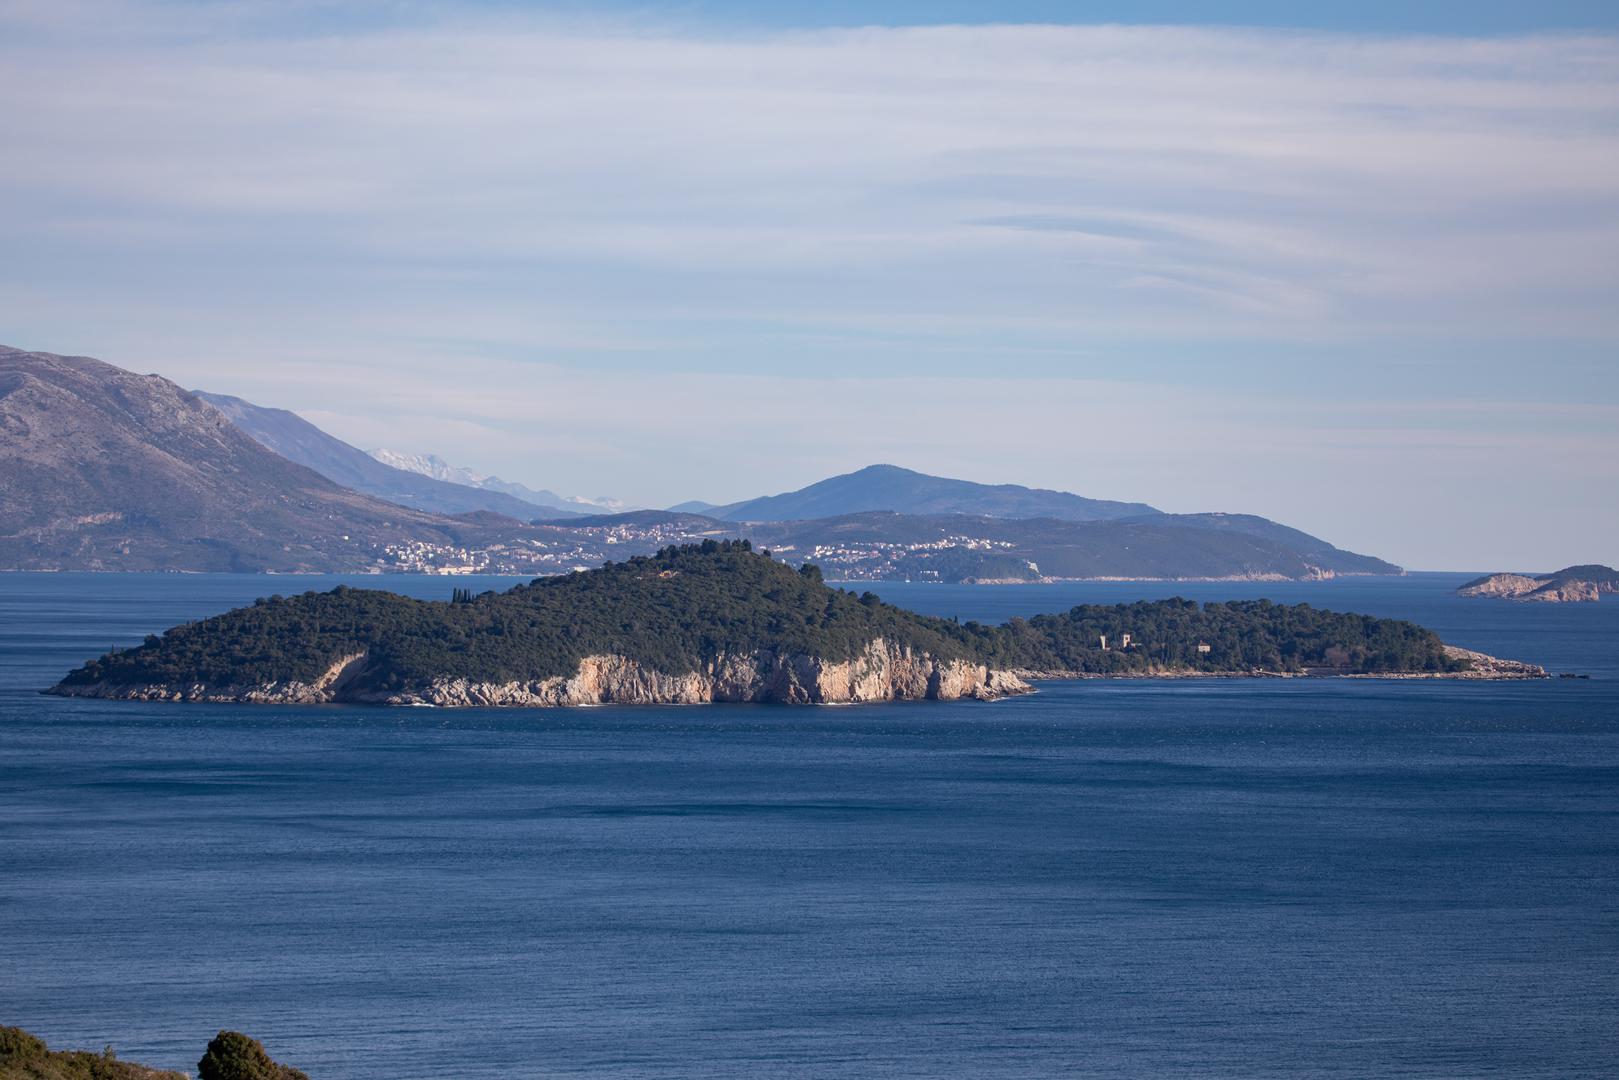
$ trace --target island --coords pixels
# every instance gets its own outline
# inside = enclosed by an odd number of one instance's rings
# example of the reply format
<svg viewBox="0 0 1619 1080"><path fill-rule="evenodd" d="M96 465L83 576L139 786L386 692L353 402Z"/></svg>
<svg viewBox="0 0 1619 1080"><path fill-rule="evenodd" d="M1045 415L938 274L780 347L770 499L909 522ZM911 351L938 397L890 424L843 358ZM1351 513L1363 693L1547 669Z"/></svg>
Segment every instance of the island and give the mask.
<svg viewBox="0 0 1619 1080"><path fill-rule="evenodd" d="M493 593L457 589L448 601L417 600L378 590L348 588L265 599L216 617L177 627L84 664L46 692L69 696L158 701L314 704L331 702L450 706L536 706L774 702L793 704L1001 698L1030 692L1033 680L1111 677L1264 676L1353 676L1483 678L1545 677L1544 669L1449 647L1430 631L1412 623L1259 600L1204 604L1178 599L1115 605L1089 605L996 626L924 616L884 603L876 595L829 588L813 563L795 569L742 540L710 540Z"/></svg>
<svg viewBox="0 0 1619 1080"><path fill-rule="evenodd" d="M1513 573L1500 573L1483 576L1468 582L1458 588L1457 593L1462 596L1495 598L1535 602L1594 602L1603 594L1619 593L1619 570L1601 564L1584 564L1567 567L1549 574L1529 575Z"/></svg>

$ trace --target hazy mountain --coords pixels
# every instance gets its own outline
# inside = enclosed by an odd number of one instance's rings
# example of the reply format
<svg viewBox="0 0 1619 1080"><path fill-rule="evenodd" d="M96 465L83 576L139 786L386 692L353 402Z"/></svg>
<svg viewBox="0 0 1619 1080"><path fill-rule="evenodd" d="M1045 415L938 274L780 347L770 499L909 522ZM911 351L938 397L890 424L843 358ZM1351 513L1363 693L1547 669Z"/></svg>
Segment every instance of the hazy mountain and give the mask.
<svg viewBox="0 0 1619 1080"><path fill-rule="evenodd" d="M471 488L502 493L539 507L588 514L607 512L621 512L630 508L619 500L609 498L585 499L563 496L545 489L533 489L521 484L478 473L473 470L451 465L434 454L408 454L382 448L369 452L372 458L396 469Z"/></svg>
<svg viewBox="0 0 1619 1080"><path fill-rule="evenodd" d="M684 513L707 514L717 509L717 505L699 500L689 500L666 508L670 513Z"/></svg>
<svg viewBox="0 0 1619 1080"><path fill-rule="evenodd" d="M67 357L0 347L0 568L45 569L338 571L376 569L384 546L414 541L453 546L490 531L486 526L413 510L342 488L318 473L275 454L239 429L221 411L160 376L135 374L87 357Z"/></svg>
<svg viewBox="0 0 1619 1080"><path fill-rule="evenodd" d="M1299 530L1249 514L1165 514L1146 504L1096 500L1069 493L1006 484L989 485L931 476L890 465L875 465L791 492L702 510L709 518L750 523L744 533L759 544L787 545L793 551L836 548L846 541L869 547L917 545L913 555L886 554L886 573L895 576L1032 579L1040 577L1192 577L1273 576L1303 578L1337 574L1393 574L1401 569L1380 559L1349 552ZM950 543L950 537L969 537L991 543L993 549ZM850 558L846 570L857 570L861 560ZM673 509L692 510L703 505L695 502Z"/></svg>
<svg viewBox="0 0 1619 1080"><path fill-rule="evenodd" d="M509 494L470 487L393 467L329 434L288 410L259 406L237 397L196 391L196 395L219 409L235 424L262 445L289 460L308 467L337 484L399 504L431 512L449 514L490 511L523 520L537 516L535 506ZM552 510L558 516L568 512Z"/></svg>
<svg viewBox="0 0 1619 1080"><path fill-rule="evenodd" d="M1204 527L1178 514L1125 520L1078 522L1049 519L1003 519L968 515L922 516L875 512L809 521L750 524L742 531L756 544L797 553L886 545L911 548L896 560L893 576L926 577L925 569L941 571L941 578L1175 578L1274 577L1304 579L1342 574L1399 574L1401 568L1378 559L1345 551L1317 538L1255 517L1250 528Z"/></svg>
<svg viewBox="0 0 1619 1080"><path fill-rule="evenodd" d="M260 443L227 417L227 410L253 425L265 441L357 483L407 483L441 498L506 496L390 470L290 414L224 398L217 407L157 376L139 376L92 359L0 349L0 568L315 571L381 569L464 572L477 566L544 574L647 553L679 540L745 536L795 562L821 562L834 577L963 581L1106 577L1316 577L1348 573L1398 573L1398 568L1268 520L1245 515L1168 515L1155 512L1093 521L877 511L781 521L729 522L713 516L655 511L568 518L558 509L532 511L548 524L530 527L487 507L449 518L358 493ZM973 494L1005 510L1032 500L1075 512L1131 506L1030 489L966 484L880 467L875 486L945 503Z"/></svg>
<svg viewBox="0 0 1619 1080"><path fill-rule="evenodd" d="M368 452L369 457L390 467L440 481L468 487L478 487L489 478L468 469L452 466L434 454L409 454L385 448L377 448ZM540 491L533 494L549 500L542 505L555 505L560 503L560 497L548 491Z"/></svg>
<svg viewBox="0 0 1619 1080"><path fill-rule="evenodd" d="M705 511L716 518L738 521L783 521L813 519L873 511L888 511L919 515L964 514L1001 518L1050 518L1072 521L1106 520L1158 513L1146 504L1089 499L1075 494L1008 484L991 485L932 476L891 465L879 464L812 484L796 491L715 507Z"/></svg>
<svg viewBox="0 0 1619 1080"><path fill-rule="evenodd" d="M1121 519L1120 523L1199 529L1242 534L1260 539L1295 553L1311 564L1337 573L1356 574L1388 574L1401 572L1399 567L1378 558L1349 552L1303 531L1254 515L1213 512L1188 514L1156 514L1139 518Z"/></svg>
<svg viewBox="0 0 1619 1080"><path fill-rule="evenodd" d="M613 546L589 549L619 556L646 553L666 544L713 538L746 538L792 562L816 561L829 576L848 580L1032 581L1044 578L1264 578L1309 579L1341 575L1400 574L1402 569L1382 560L1342 550L1318 538L1264 519L1240 515L1161 515L1114 521L1075 522L1052 519L1008 519L963 515L906 515L886 511L782 522L731 522L704 515L663 511L578 518L541 526L556 539L573 538L585 548L611 535Z"/></svg>

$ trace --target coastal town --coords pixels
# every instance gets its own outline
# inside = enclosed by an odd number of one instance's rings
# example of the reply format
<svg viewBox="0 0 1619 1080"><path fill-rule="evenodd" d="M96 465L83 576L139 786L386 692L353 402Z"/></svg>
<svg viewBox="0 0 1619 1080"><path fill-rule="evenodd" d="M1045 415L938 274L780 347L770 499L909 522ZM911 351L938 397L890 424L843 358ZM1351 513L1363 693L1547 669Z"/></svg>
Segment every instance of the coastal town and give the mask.
<svg viewBox="0 0 1619 1080"><path fill-rule="evenodd" d="M524 535L482 545L437 544L425 541L385 544L379 548L376 569L378 573L421 573L453 576L478 574L544 576L577 572L637 555L648 555L668 545L724 538L750 532L765 534L759 544L781 531L779 525L757 528L719 523L695 516L676 519L577 526L550 524L529 527ZM777 557L794 564L815 562L829 579L852 581L1033 581L1042 579L1038 563L1017 554L1017 546L1009 541L968 535L953 535L941 538L915 541L851 540L776 543L771 549Z"/></svg>

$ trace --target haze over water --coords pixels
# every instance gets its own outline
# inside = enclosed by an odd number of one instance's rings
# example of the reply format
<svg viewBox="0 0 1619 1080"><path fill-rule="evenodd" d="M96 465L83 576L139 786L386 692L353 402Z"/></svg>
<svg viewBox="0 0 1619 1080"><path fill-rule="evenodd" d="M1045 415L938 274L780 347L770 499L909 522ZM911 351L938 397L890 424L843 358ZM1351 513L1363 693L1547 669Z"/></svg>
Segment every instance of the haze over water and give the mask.
<svg viewBox="0 0 1619 1080"><path fill-rule="evenodd" d="M1619 604L1525 605L1452 598L1457 575L1310 584L1102 584L1009 588L878 585L884 598L932 613L985 620L1153 595L1258 596L1416 619L1455 643L1594 677L1520 684L1355 680L1087 682L1005 702L806 709L741 707L519 711L149 705L40 697L34 692L106 647L267 594L329 587L339 579L0 574L0 966L0 1016L63 1046L115 1045L123 1058L189 1070L216 1029L241 1028L319 1079L527 1076L1611 1076L1619 975ZM353 582L441 598L466 581L374 577Z"/></svg>

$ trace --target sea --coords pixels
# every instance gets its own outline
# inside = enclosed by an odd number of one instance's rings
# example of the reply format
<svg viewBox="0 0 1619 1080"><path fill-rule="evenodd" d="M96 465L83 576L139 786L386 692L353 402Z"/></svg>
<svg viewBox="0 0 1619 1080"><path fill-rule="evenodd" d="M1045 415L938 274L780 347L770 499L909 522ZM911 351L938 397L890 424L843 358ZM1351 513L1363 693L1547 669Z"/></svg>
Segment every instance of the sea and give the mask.
<svg viewBox="0 0 1619 1080"><path fill-rule="evenodd" d="M1537 605L1454 597L1461 574L1306 583L1088 583L1005 587L878 584L884 599L931 614L990 621L1098 602L1180 595L1203 601L1258 597L1419 620L1453 643L1590 677L1518 683L1357 680L1084 681L1005 701L806 708L737 706L506 710L141 704L53 698L37 692L107 648L265 596L350 584L447 599L453 587L503 588L509 579L0 574L0 1018L64 1048L115 1047L121 1058L190 1072L218 1029L245 1030L316 1080L447 1078L1612 1077L1619 1074L1619 601Z"/></svg>

